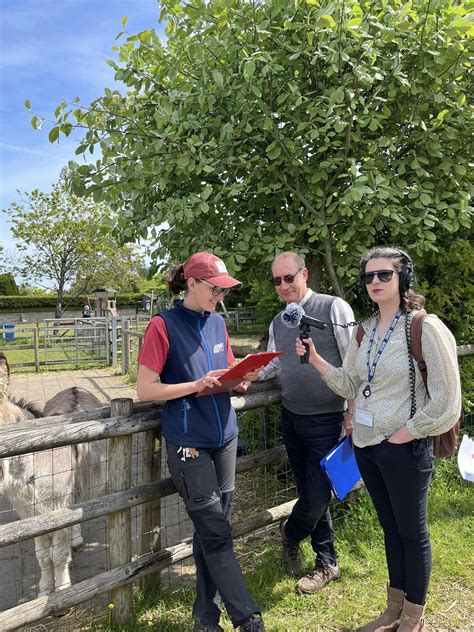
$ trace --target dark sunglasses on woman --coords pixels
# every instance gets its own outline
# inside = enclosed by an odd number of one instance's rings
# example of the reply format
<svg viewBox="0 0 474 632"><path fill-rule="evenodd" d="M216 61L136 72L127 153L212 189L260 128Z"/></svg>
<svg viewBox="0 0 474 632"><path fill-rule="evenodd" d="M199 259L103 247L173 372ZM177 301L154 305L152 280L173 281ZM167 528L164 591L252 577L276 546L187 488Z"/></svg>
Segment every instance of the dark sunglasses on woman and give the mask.
<svg viewBox="0 0 474 632"><path fill-rule="evenodd" d="M376 275L380 281L385 283L391 281L392 277L393 279L394 270L378 270L380 271L375 271L363 273L360 274L361 279L365 285L371 284Z"/></svg>

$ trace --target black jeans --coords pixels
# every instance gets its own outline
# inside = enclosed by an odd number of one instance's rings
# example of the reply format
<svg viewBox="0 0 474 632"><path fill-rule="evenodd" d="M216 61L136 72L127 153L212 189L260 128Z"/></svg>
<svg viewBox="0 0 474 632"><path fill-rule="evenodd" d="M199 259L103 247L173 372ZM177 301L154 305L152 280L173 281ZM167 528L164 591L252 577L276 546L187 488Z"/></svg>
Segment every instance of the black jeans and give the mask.
<svg viewBox="0 0 474 632"><path fill-rule="evenodd" d="M340 436L343 416L343 412L312 415L298 415L282 407L281 427L283 439L293 473L299 497L285 526L285 534L289 542L295 544L310 536L313 549L317 558L326 564L337 565L337 558L334 546L334 535L330 513L328 507L331 497L331 489L320 466L320 461L337 442Z"/></svg>
<svg viewBox="0 0 474 632"><path fill-rule="evenodd" d="M432 564L430 538L427 525L428 492L433 470L433 438L421 440L422 449L419 455L415 456L412 442L401 444L393 444L385 440L380 444L363 448L355 448L356 460L365 485L371 497L384 533L386 555L390 586L404 591L408 601L421 605L425 604Z"/></svg>
<svg viewBox="0 0 474 632"><path fill-rule="evenodd" d="M219 603L220 596L235 627L239 626L252 615L260 610L248 592L240 567L235 557L233 546L231 528L229 523L232 511L235 485L235 469L237 446L237 436L221 447L212 449L199 448L199 456L194 459L189 458L183 461L176 445L167 442L167 451L169 470L174 483L184 502L195 529L193 541L193 552L196 569L196 597L193 608L193 619L210 625L219 623L220 613Z"/></svg>

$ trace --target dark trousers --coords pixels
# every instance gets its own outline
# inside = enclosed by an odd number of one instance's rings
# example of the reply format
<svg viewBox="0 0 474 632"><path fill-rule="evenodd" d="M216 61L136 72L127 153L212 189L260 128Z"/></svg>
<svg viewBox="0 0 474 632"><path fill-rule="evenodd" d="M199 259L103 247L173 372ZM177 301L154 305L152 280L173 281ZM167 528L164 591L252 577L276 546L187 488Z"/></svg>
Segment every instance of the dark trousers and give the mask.
<svg viewBox="0 0 474 632"><path fill-rule="evenodd" d="M199 448L199 456L194 459L188 458L183 461L176 445L167 442L168 464L173 481L184 502L195 529L193 544L193 552L196 568L196 597L193 608L193 618L205 624L218 624L220 616L220 609L218 605L221 598L235 627L239 626L254 613L261 611L249 594L239 565L234 555L231 528L229 523L232 511L235 483L235 469L237 446L237 436L222 447L213 449Z"/></svg>
<svg viewBox="0 0 474 632"><path fill-rule="evenodd" d="M390 585L405 592L408 601L421 605L425 604L432 564L430 538L427 526L428 491L433 469L433 439L423 439L419 445L423 448L417 457L414 452L414 442L402 444L394 444L384 441L380 444L364 448L355 448L357 463L365 485L371 497L384 533L386 555Z"/></svg>
<svg viewBox="0 0 474 632"><path fill-rule="evenodd" d="M283 439L293 473L299 497L285 526L285 534L290 543L295 544L310 536L313 549L318 559L327 564L336 565L337 559L334 544L334 535L330 513L328 507L331 497L331 489L320 466L320 461L337 442L340 437L343 413L333 413L313 415L298 415L282 407L281 427Z"/></svg>

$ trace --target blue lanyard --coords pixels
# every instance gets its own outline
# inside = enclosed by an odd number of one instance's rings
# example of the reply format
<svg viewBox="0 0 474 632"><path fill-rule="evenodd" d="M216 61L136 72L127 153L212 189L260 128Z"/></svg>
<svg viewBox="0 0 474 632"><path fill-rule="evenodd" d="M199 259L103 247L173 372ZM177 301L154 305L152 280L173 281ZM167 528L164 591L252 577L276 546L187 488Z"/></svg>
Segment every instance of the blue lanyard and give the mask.
<svg viewBox="0 0 474 632"><path fill-rule="evenodd" d="M363 390L363 394L366 399L371 396L371 389L370 384L375 374L377 365L380 358L401 316L401 312L399 310L393 319L373 360L372 365L370 365L370 356L375 337L377 325L376 321L372 330L366 356L366 363L368 370L367 384Z"/></svg>

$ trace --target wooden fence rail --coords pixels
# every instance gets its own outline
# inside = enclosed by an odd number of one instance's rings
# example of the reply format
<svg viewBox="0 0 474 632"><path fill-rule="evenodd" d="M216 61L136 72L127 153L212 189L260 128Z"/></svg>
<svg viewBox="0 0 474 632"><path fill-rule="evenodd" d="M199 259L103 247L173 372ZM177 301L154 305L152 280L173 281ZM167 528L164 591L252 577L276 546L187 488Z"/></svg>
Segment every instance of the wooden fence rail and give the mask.
<svg viewBox="0 0 474 632"><path fill-rule="evenodd" d="M151 573L156 573L173 564L184 560L192 555L192 539L188 538L177 545L144 555L137 560L99 574L94 577L47 596L41 597L10 609L0 614L0 630L8 632L53 614L58 614L69 608L76 606L99 595L129 584ZM233 526L233 536L237 538L256 530L277 522L290 515L291 511L296 500L292 500L276 507L262 511Z"/></svg>
<svg viewBox="0 0 474 632"><path fill-rule="evenodd" d="M120 626L130 619L132 606L131 583L139 579L143 588L147 588L146 577L156 575L164 568L193 554L190 540L168 549L159 550L160 516L160 499L176 492L170 478L153 481L155 470L161 471L161 445L160 406L152 403L132 404L132 400L112 400L111 407L105 407L92 412L38 419L0 432L0 459L101 439L108 439L109 473L109 493L105 496L80 503L73 506L0 526L0 548L106 515L108 527L109 570L68 588L14 607L0 614L0 630L13 630L69 608L104 592L110 592L114 608L111 613L114 625ZM241 411L267 406L280 400L280 392L276 381L256 385L247 393L231 399L234 407ZM237 462L237 472L245 472L284 460L286 456L283 446L252 455L240 457ZM131 488L131 436L140 431L150 445L146 445L141 455L144 484ZM278 507L247 519L241 524L234 527L235 535L243 534L269 524L292 511L290 506ZM147 534L140 541L139 560L131 561L131 521L130 508L143 504ZM153 469L153 463L159 463L160 467Z"/></svg>

